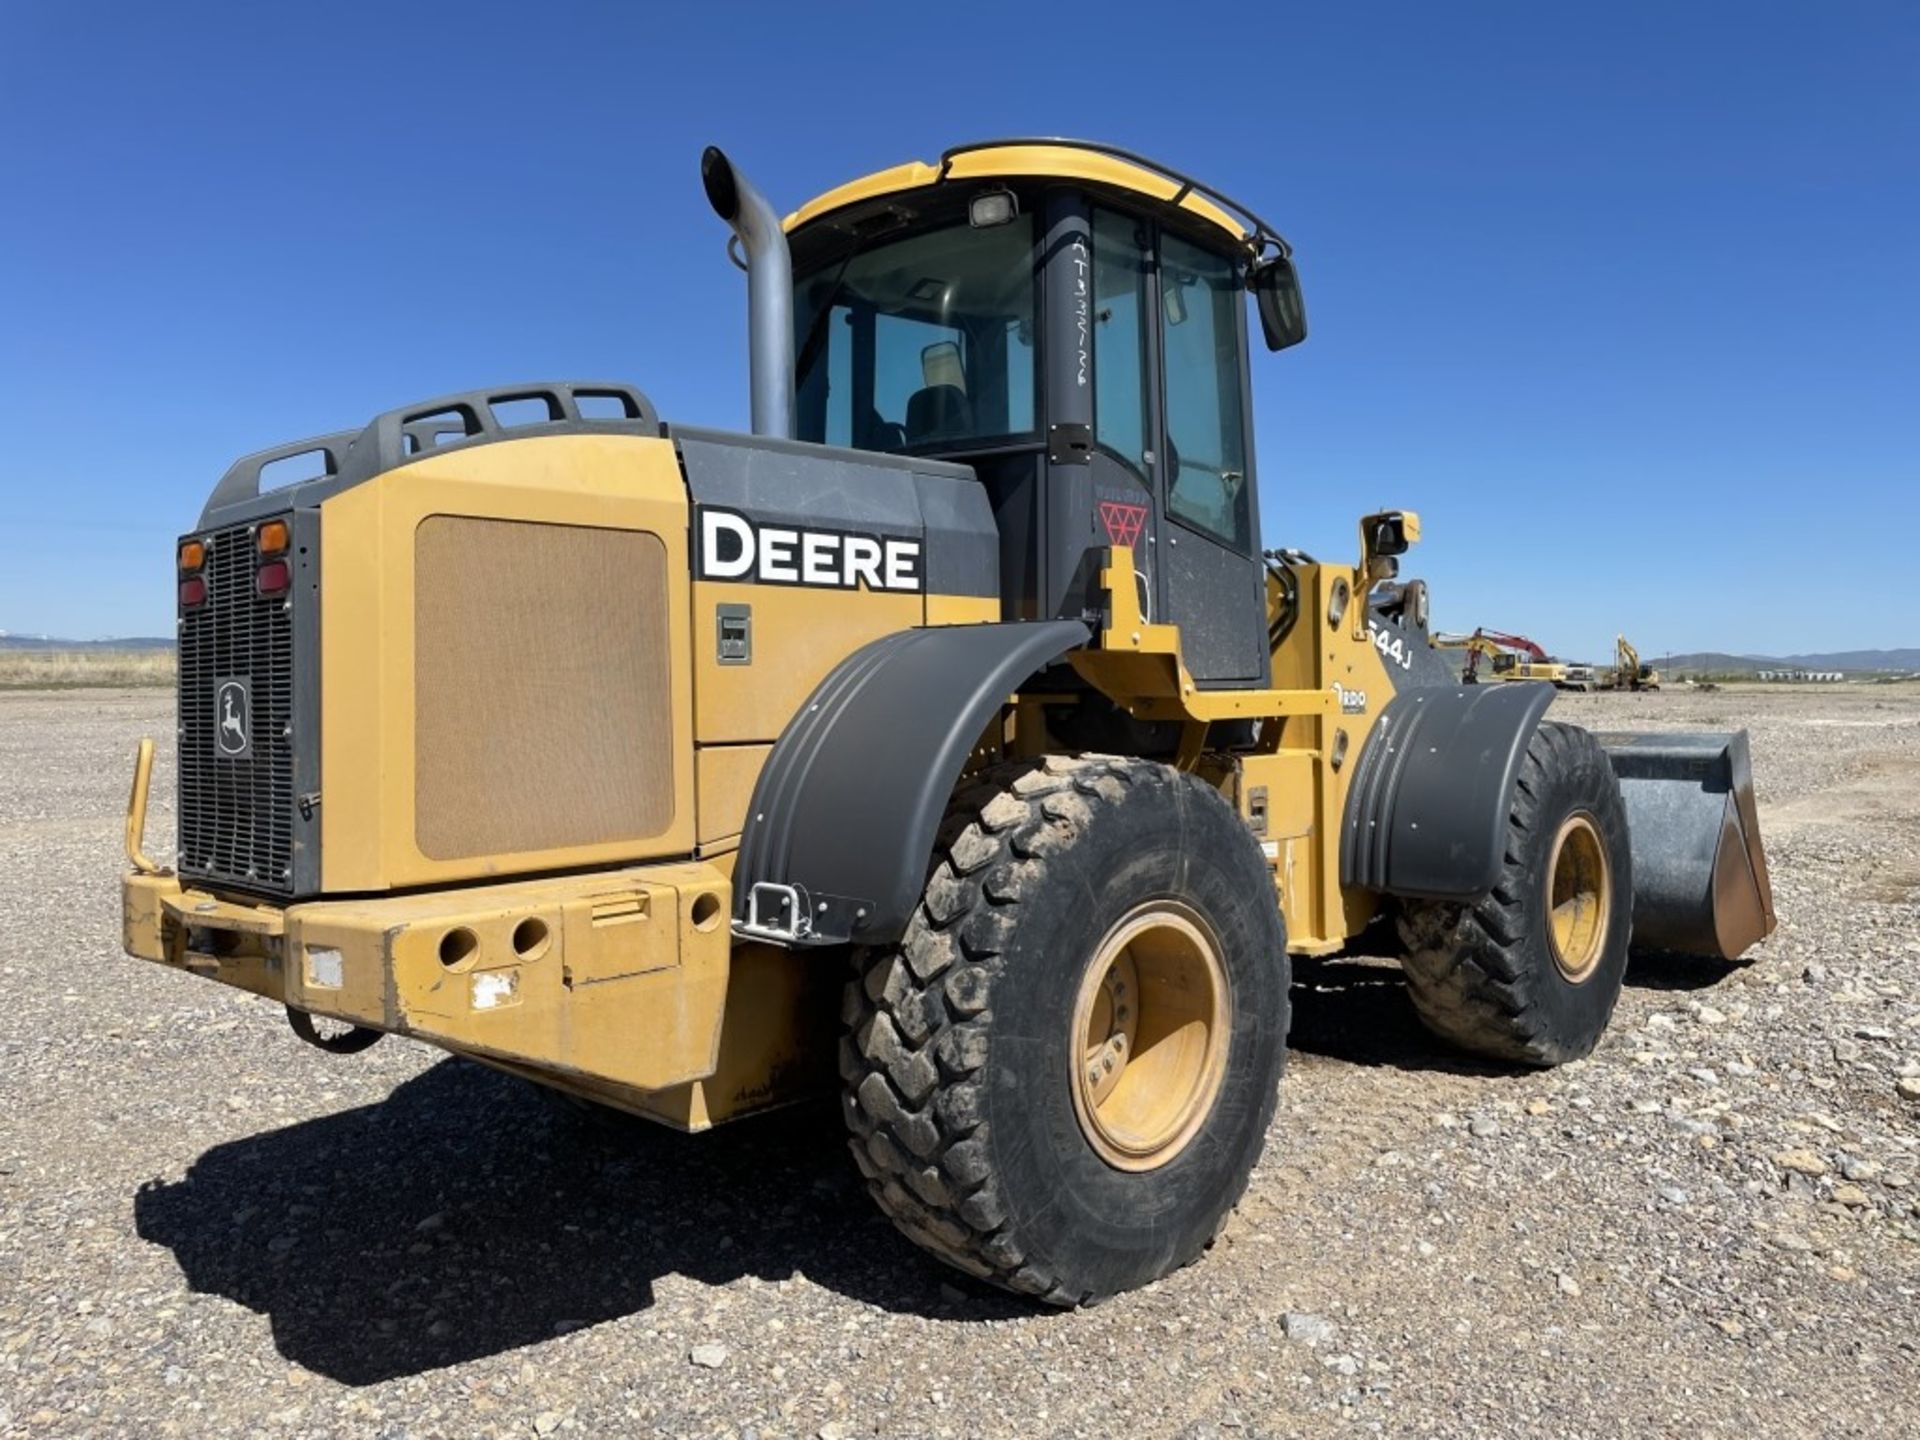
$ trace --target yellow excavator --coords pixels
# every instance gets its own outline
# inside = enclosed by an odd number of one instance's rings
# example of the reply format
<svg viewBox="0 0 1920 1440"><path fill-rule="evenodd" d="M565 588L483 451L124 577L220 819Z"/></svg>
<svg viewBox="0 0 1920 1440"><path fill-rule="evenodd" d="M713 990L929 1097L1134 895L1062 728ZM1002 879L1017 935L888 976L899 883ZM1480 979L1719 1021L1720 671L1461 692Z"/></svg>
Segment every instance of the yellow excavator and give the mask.
<svg viewBox="0 0 1920 1440"><path fill-rule="evenodd" d="M1643 663L1636 648L1621 633L1616 640L1615 665L1609 676L1610 688L1637 691L1658 691L1661 687L1661 675L1651 665Z"/></svg>
<svg viewBox="0 0 1920 1440"><path fill-rule="evenodd" d="M1467 655L1461 682L1471 685L1482 681L1480 662L1484 657L1488 662L1486 678L1496 682L1545 682L1565 690L1589 691L1594 683L1591 667L1555 659L1528 637L1478 627L1472 634L1436 633L1431 642L1435 649L1464 649Z"/></svg>

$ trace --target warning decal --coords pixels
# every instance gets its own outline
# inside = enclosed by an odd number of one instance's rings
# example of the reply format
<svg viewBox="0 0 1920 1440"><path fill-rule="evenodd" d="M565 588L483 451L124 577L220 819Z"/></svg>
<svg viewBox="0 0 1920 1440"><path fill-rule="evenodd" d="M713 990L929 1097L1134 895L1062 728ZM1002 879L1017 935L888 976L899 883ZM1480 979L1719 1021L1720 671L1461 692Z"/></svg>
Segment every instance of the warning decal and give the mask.
<svg viewBox="0 0 1920 1440"><path fill-rule="evenodd" d="M1100 522L1111 543L1117 546L1136 546L1144 527L1149 509L1144 505L1102 500L1098 502Z"/></svg>

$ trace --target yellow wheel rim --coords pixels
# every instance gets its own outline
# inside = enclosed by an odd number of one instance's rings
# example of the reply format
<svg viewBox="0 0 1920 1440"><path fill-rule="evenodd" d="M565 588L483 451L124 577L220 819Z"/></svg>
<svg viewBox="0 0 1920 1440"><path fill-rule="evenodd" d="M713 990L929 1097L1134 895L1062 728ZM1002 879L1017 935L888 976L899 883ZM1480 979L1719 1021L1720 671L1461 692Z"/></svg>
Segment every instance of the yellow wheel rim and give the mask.
<svg viewBox="0 0 1920 1440"><path fill-rule="evenodd" d="M1097 946L1080 983L1069 1035L1073 1103L1081 1128L1091 1146L1109 1164L1126 1171L1149 1171L1172 1161L1200 1129L1218 1097L1225 1071L1232 1016L1231 993L1216 937L1197 913L1175 901L1155 901L1140 907L1121 920Z"/></svg>
<svg viewBox="0 0 1920 1440"><path fill-rule="evenodd" d="M1583 810L1568 817L1555 837L1548 872L1549 937L1556 965L1569 983L1581 984L1595 971L1605 951L1612 897L1612 883L1606 847L1592 816Z"/></svg>

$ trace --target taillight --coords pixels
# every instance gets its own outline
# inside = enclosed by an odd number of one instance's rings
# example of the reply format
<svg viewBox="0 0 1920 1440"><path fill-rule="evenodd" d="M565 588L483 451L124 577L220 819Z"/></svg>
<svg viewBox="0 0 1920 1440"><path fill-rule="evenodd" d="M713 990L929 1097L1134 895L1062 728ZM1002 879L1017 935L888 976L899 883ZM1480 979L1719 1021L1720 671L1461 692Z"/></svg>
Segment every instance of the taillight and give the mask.
<svg viewBox="0 0 1920 1440"><path fill-rule="evenodd" d="M197 575L181 581L179 588L179 602L182 609L199 607L206 600L206 584L203 578Z"/></svg>
<svg viewBox="0 0 1920 1440"><path fill-rule="evenodd" d="M258 595L267 596L282 593L289 588L290 574L287 562L283 560L275 560L261 565L256 576L256 584Z"/></svg>

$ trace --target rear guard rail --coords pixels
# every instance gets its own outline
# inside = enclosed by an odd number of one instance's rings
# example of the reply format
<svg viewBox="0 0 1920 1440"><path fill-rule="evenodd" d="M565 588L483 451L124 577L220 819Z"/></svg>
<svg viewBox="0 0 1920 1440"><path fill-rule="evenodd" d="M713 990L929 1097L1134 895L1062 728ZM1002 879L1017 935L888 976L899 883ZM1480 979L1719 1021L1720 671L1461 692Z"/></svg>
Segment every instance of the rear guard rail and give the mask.
<svg viewBox="0 0 1920 1440"><path fill-rule="evenodd" d="M1633 880L1633 940L1636 948L1735 959L1776 928L1770 882L1758 824L1746 731L1727 733L1604 733L1597 736L1619 780L1629 822Z"/></svg>

